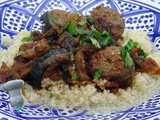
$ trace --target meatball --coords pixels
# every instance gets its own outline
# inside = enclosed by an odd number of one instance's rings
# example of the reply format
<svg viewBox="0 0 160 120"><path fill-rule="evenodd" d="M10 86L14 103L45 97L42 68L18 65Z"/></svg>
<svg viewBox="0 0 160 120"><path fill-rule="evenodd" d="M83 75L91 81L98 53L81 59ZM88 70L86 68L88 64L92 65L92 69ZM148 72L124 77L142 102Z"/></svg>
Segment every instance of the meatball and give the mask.
<svg viewBox="0 0 160 120"><path fill-rule="evenodd" d="M99 70L102 70L102 74L101 78L109 81L113 81L117 82L120 88L125 88L131 85L132 81L134 77L135 71L135 67L134 63L131 67L125 67L125 64L123 59L120 54L120 47L112 46L110 47L106 47L103 49L99 51L94 53L91 59L90 63L92 72L94 73Z"/></svg>
<svg viewBox="0 0 160 120"><path fill-rule="evenodd" d="M117 12L115 10L108 7L103 7L99 6L97 7L92 11L90 16L94 23L94 27L98 30L102 32L106 30L106 31L110 31L111 36L112 34L113 39L117 40L122 38L122 35L124 31L124 21L122 16Z"/></svg>
<svg viewBox="0 0 160 120"><path fill-rule="evenodd" d="M51 11L50 10L50 14L52 14L54 18L57 22L57 23L52 20L51 21L50 23L53 25L55 24L59 24L61 26L63 26L64 22L65 23L67 16L68 18L68 13L65 11L56 9Z"/></svg>

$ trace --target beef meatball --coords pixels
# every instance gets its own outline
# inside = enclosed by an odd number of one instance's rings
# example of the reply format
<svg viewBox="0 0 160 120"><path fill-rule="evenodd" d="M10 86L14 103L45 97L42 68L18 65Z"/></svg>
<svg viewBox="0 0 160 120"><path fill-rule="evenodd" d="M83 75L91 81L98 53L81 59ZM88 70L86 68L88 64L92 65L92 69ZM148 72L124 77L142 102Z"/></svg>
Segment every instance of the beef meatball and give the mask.
<svg viewBox="0 0 160 120"><path fill-rule="evenodd" d="M94 23L94 27L98 30L102 32L106 30L106 31L110 31L110 33L115 40L121 39L122 35L124 31L124 22L123 18L119 13L112 9L108 7L103 7L99 6L97 7L92 11L90 16Z"/></svg>
<svg viewBox="0 0 160 120"><path fill-rule="evenodd" d="M120 88L125 88L131 85L132 81L134 77L135 71L135 67L134 63L131 67L125 67L125 64L123 58L121 56L120 51L120 47L112 46L110 47L106 47L103 49L99 51L94 53L91 59L90 63L92 72L94 73L99 70L102 70L102 74L101 78L109 81L113 81L117 82Z"/></svg>

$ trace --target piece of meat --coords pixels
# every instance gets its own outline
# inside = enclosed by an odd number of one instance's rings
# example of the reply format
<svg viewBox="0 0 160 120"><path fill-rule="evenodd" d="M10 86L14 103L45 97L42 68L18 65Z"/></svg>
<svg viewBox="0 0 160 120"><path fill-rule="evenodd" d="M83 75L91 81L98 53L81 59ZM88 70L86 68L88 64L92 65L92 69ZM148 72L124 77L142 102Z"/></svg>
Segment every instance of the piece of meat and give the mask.
<svg viewBox="0 0 160 120"><path fill-rule="evenodd" d="M28 50L33 48L34 46L38 44L38 41L36 41L32 42L24 43L20 46L19 51L23 51L24 52Z"/></svg>
<svg viewBox="0 0 160 120"><path fill-rule="evenodd" d="M36 61L34 58L32 61L31 59L28 63L22 64L18 64L15 66L14 64L12 67L8 68L0 69L0 80L1 82L5 82L16 79L24 79L29 76L29 75L31 68L35 62Z"/></svg>
<svg viewBox="0 0 160 120"><path fill-rule="evenodd" d="M48 43L47 39L43 39L39 41L37 41L39 42L32 47L29 46L30 45L32 46L32 44L27 44L29 45L26 47L31 49L27 49L25 50L25 54L22 54L22 57L29 59L37 58L44 54L45 53L50 49L50 45L48 45Z"/></svg>
<svg viewBox="0 0 160 120"><path fill-rule="evenodd" d="M53 74L57 74L56 70L57 72L57 67L58 67L63 64L70 64L71 62L71 60L70 53L61 53L63 54L52 55L45 60L44 59L44 63L43 61L41 65L42 68L46 68L42 76L42 79L45 78L52 76Z"/></svg>
<svg viewBox="0 0 160 120"><path fill-rule="evenodd" d="M50 14L52 14L55 20L59 22L57 23L56 23L52 20L51 19L50 17L49 19L52 26L64 26L64 24L66 21L68 17L68 15L69 13L63 10L53 9L55 10L50 11Z"/></svg>
<svg viewBox="0 0 160 120"><path fill-rule="evenodd" d="M52 65L53 64L57 66L58 64L62 62L66 63L69 62L67 63L71 62L71 60L70 53L66 52L67 53L55 54L54 54L49 57L42 62L41 67L43 68L44 67L48 67Z"/></svg>
<svg viewBox="0 0 160 120"><path fill-rule="evenodd" d="M4 61L2 61L2 64L0 68L4 69L7 68L8 68L8 67Z"/></svg>
<svg viewBox="0 0 160 120"><path fill-rule="evenodd" d="M38 41L42 39L43 37L42 33L39 31L32 31L33 39L33 41Z"/></svg>
<svg viewBox="0 0 160 120"><path fill-rule="evenodd" d="M113 81L117 82L120 88L124 88L130 86L134 77L135 72L135 68L134 64L130 67L125 67L125 64L123 58L121 56L120 51L120 47L112 46L110 47L106 47L103 49L99 51L94 53L93 55L90 63L93 74L99 70L102 70L102 74L101 78L109 81Z"/></svg>
<svg viewBox="0 0 160 120"><path fill-rule="evenodd" d="M122 35L124 31L124 21L122 15L121 15L117 12L111 8L107 7L103 7L100 6L96 7L92 12L91 10L91 14L90 16L94 23L94 28L100 31L101 32L105 31L105 30L110 32L110 33L115 40L121 39L122 37Z"/></svg>
<svg viewBox="0 0 160 120"><path fill-rule="evenodd" d="M57 81L62 79L63 74L61 70L56 70L52 73L53 74L48 77L53 81Z"/></svg>
<svg viewBox="0 0 160 120"><path fill-rule="evenodd" d="M57 30L57 31L59 34L62 33L64 24L66 22L68 15L68 13L66 11L62 10L54 9L56 10L53 10L49 12L44 13L40 18L40 19L44 25L43 26L42 32L45 33L46 33L51 29Z"/></svg>
<svg viewBox="0 0 160 120"><path fill-rule="evenodd" d="M97 48L95 48L91 43L88 43L84 44L80 44L76 49L76 51L80 51L79 50L85 54L87 55L92 54L97 51L101 49Z"/></svg>
<svg viewBox="0 0 160 120"><path fill-rule="evenodd" d="M75 56L75 65L76 71L78 75L78 80L83 81L90 81L91 79L88 75L85 62L85 55L80 51L78 51Z"/></svg>
<svg viewBox="0 0 160 120"><path fill-rule="evenodd" d="M57 42L57 44L58 44L63 48L65 48L68 52L74 50L72 49L76 49L74 48L78 46L78 41L72 36L67 32L64 32L59 38Z"/></svg>
<svg viewBox="0 0 160 120"><path fill-rule="evenodd" d="M93 82L97 85L95 86L97 86L102 90L106 89L110 90L111 93L117 93L118 91L119 86L117 82L115 81L99 80L97 80Z"/></svg>
<svg viewBox="0 0 160 120"><path fill-rule="evenodd" d="M140 59L135 59L136 63L138 66L138 71L140 72L144 72L152 74L160 74L160 68L156 62L156 61L149 57L147 58L142 59L144 60Z"/></svg>
<svg viewBox="0 0 160 120"><path fill-rule="evenodd" d="M59 48L58 48L54 50L52 49L50 50L46 53L37 59L37 60L33 66L32 66L29 77L29 83L35 88L39 88L37 89L41 88L41 83L42 77L45 71L48 67L52 69L55 69L55 65L57 66L58 65L60 64L55 62L59 61L58 60L57 58L53 59L55 58L52 59L53 56L51 55L61 55L58 57L64 57L60 54L67 53L65 49ZM63 59L61 58L61 60L62 61ZM65 57L67 56L68 58L67 54ZM54 66L54 62L55 64ZM52 67L54 68L51 68ZM46 73L47 75L47 72Z"/></svg>

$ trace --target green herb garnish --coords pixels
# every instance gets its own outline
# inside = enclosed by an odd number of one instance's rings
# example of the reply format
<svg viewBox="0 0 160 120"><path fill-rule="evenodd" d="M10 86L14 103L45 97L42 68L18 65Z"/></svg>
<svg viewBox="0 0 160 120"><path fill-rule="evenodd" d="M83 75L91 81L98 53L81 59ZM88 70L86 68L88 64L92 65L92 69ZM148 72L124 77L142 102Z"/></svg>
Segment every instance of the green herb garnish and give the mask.
<svg viewBox="0 0 160 120"><path fill-rule="evenodd" d="M75 29L78 35L91 35L93 33L91 31L85 30L81 28L77 28Z"/></svg>
<svg viewBox="0 0 160 120"><path fill-rule="evenodd" d="M98 38L103 34L97 30L92 30L92 35L96 38Z"/></svg>
<svg viewBox="0 0 160 120"><path fill-rule="evenodd" d="M85 35L90 35L93 33L90 31L88 31L81 28L77 28L76 25L76 21L74 20L72 20L70 24L69 26L68 24L68 29L67 29L70 34L73 35L82 35L87 34Z"/></svg>
<svg viewBox="0 0 160 120"><path fill-rule="evenodd" d="M98 80L102 75L103 71L101 70L99 70L95 72L94 76L94 80Z"/></svg>
<svg viewBox="0 0 160 120"><path fill-rule="evenodd" d="M92 26L93 25L93 21L88 17L85 18L87 19L84 19L77 24L81 25L88 24L88 26Z"/></svg>
<svg viewBox="0 0 160 120"><path fill-rule="evenodd" d="M103 31L103 32L100 37L100 43L104 45L106 45L110 42L111 38L110 33L106 31Z"/></svg>
<svg viewBox="0 0 160 120"><path fill-rule="evenodd" d="M78 78L77 72L76 74L75 72L72 76L72 80L77 80Z"/></svg>
<svg viewBox="0 0 160 120"><path fill-rule="evenodd" d="M149 55L147 54L149 53L145 53L143 49L141 48L140 47L138 52L139 56L139 57L144 58Z"/></svg>
<svg viewBox="0 0 160 120"><path fill-rule="evenodd" d="M96 48L101 48L99 43L95 38L91 37L90 38L90 39L92 43L92 45Z"/></svg>
<svg viewBox="0 0 160 120"><path fill-rule="evenodd" d="M68 32L72 35L77 35L76 28L76 21L74 20L72 21L71 21L70 25L68 27Z"/></svg>
<svg viewBox="0 0 160 120"><path fill-rule="evenodd" d="M18 56L19 56L25 53L24 51L20 51L15 55Z"/></svg>
<svg viewBox="0 0 160 120"><path fill-rule="evenodd" d="M28 42L32 41L34 36L33 35L33 31L30 32L30 37L24 37L22 40L22 42Z"/></svg>
<svg viewBox="0 0 160 120"><path fill-rule="evenodd" d="M132 66L133 62L131 57L129 53L127 51L125 58L124 57L125 62L125 66L128 67Z"/></svg>
<svg viewBox="0 0 160 120"><path fill-rule="evenodd" d="M83 21L78 22L79 25L83 25L87 23L86 19L81 20Z"/></svg>
<svg viewBox="0 0 160 120"><path fill-rule="evenodd" d="M88 17L86 19L88 25L91 26L95 23Z"/></svg>
<svg viewBox="0 0 160 120"><path fill-rule="evenodd" d="M51 21L57 25L60 25L60 22L55 19L53 14L52 14L48 12L48 18L49 16L50 20L53 20Z"/></svg>
<svg viewBox="0 0 160 120"><path fill-rule="evenodd" d="M133 63L133 61L130 55L130 53L134 48L138 49L138 56L142 58L144 58L149 54L146 53L139 47L138 42L134 42L131 38L126 45L120 49L122 58L123 58L125 62L125 66L127 67L131 67Z"/></svg>
<svg viewBox="0 0 160 120"><path fill-rule="evenodd" d="M32 38L28 37L24 37L22 40L22 42L27 42L32 41Z"/></svg>
<svg viewBox="0 0 160 120"><path fill-rule="evenodd" d="M65 21L64 26L64 30L68 31L67 30L69 25L69 22L67 21Z"/></svg>
<svg viewBox="0 0 160 120"><path fill-rule="evenodd" d="M81 38L80 40L80 44L84 44L85 45L90 42L91 42L94 47L97 48L101 48L100 44L99 43L95 38L91 37L87 38Z"/></svg>
<svg viewBox="0 0 160 120"><path fill-rule="evenodd" d="M91 42L92 44L95 48L101 48L100 44L101 45L106 45L104 46L108 45L111 39L110 33L106 31L105 30L102 34L100 31L96 30L85 30L82 28L75 26L77 25L77 21L76 20L72 20L69 25L67 21L66 23L65 21L64 28L69 34L74 35L83 35L82 37L84 38L80 38L80 44L86 44L87 42ZM93 24L92 20L90 18L86 18L86 22L88 21L90 25Z"/></svg>
<svg viewBox="0 0 160 120"><path fill-rule="evenodd" d="M90 42L90 39L88 38L81 38L80 40L80 44L82 44L86 45L86 43Z"/></svg>

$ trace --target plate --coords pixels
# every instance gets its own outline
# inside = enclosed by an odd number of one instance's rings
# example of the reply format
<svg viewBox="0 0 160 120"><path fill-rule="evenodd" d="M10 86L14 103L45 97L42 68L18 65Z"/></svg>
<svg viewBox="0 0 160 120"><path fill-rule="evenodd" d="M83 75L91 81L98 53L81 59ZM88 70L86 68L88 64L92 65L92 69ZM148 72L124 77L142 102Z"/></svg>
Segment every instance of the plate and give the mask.
<svg viewBox="0 0 160 120"><path fill-rule="evenodd" d="M41 28L41 23L39 17L45 12L54 9L62 9L69 12L75 12L80 13L84 15L86 14L90 14L90 11L96 6L101 4L103 6L108 6L114 9L123 15L125 22L125 27L132 29L139 29L147 32L155 48L160 50L160 0L133 0L135 1L128 0L0 0L0 40L5 36L9 36L13 39L19 31L24 29L31 30L31 29L40 30ZM147 101L141 105L130 109L126 111L124 111L108 114L88 114L86 110L72 109L65 110L61 109L51 109L46 106L36 105L27 104L29 105L24 106L23 110L19 112L13 109L9 103L9 96L5 91L0 90L0 116L1 120L10 120L17 119L21 120L32 119L39 119L70 120L86 120L109 119L118 120L116 119L125 120L136 120L145 119L160 120L160 93L154 96ZM0 44L0 49L3 50L7 48Z"/></svg>

